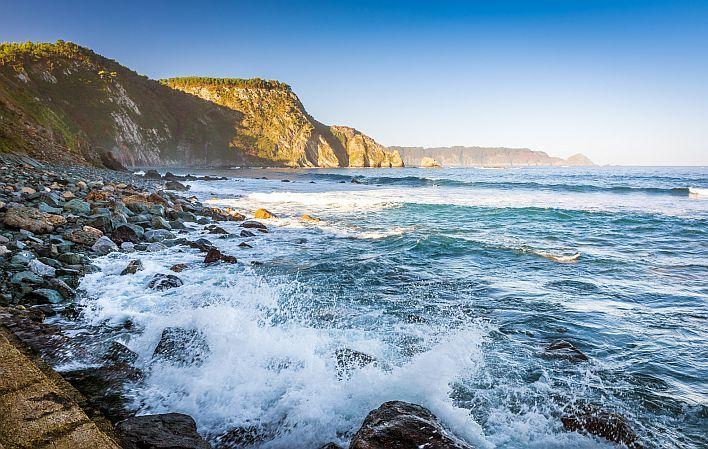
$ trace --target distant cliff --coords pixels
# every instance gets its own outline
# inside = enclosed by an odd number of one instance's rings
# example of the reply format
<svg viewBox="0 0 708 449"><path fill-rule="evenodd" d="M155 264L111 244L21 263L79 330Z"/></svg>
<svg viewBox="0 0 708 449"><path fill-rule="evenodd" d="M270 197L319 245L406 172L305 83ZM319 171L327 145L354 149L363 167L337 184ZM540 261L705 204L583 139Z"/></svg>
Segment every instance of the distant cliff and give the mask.
<svg viewBox="0 0 708 449"><path fill-rule="evenodd" d="M550 156L545 152L526 149L506 148L470 147L456 146L452 147L425 148L421 147L389 147L390 150L397 150L406 166L421 166L424 158L433 159L445 167L495 167L518 166L591 166L595 164L582 154L577 154L565 159Z"/></svg>
<svg viewBox="0 0 708 449"><path fill-rule="evenodd" d="M394 167L403 165L397 152L388 150L369 137L350 127L324 125L309 115L299 99L286 84L273 81L194 77L166 79L162 81L165 85L242 113L239 135L233 144L252 156L290 166L319 167Z"/></svg>
<svg viewBox="0 0 708 449"><path fill-rule="evenodd" d="M100 165L103 154L110 152L124 165L213 166L233 165L256 166L316 166L329 167L398 166L402 164L398 154L387 149L353 128L323 125L308 115L297 97L287 85L276 81L197 78L174 79L163 83L144 77L112 60L72 43L59 41L55 43L0 44L0 151L24 152L41 159L58 162Z"/></svg>

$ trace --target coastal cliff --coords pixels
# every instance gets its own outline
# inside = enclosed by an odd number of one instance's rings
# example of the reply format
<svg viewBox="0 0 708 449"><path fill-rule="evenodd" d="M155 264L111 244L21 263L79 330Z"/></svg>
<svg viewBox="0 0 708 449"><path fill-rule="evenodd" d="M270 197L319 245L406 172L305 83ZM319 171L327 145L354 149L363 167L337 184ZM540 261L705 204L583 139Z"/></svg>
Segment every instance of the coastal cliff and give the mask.
<svg viewBox="0 0 708 449"><path fill-rule="evenodd" d="M19 152L53 162L86 164L100 166L108 153L125 166L256 166L357 167L402 166L398 153L389 151L367 136L351 128L325 125L309 116L300 101L288 85L276 81L193 78L174 79L163 83L150 79L88 49L68 42L51 43L0 44L0 152Z"/></svg>
<svg viewBox="0 0 708 449"><path fill-rule="evenodd" d="M241 131L235 144L249 155L289 166L318 167L398 167L403 165L399 154L380 145L371 138L352 128L344 126L328 126L321 123L308 114L297 96L288 85L275 81L193 77L167 79L162 81L165 85L239 112L244 116L240 123Z"/></svg>
<svg viewBox="0 0 708 449"><path fill-rule="evenodd" d="M391 150L396 150L401 156L405 166L423 166L425 160L432 159L446 167L496 167L519 166L594 166L593 162L582 154L577 154L565 159L553 157L542 151L536 151L524 148L482 147L471 147L456 146L452 147L425 148L421 147L390 147Z"/></svg>

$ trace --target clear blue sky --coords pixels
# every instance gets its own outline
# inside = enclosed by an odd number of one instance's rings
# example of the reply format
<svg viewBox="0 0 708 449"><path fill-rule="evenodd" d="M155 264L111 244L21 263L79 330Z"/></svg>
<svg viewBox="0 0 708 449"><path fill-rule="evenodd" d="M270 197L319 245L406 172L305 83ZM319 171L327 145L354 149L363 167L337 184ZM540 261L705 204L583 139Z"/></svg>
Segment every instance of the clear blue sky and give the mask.
<svg viewBox="0 0 708 449"><path fill-rule="evenodd" d="M261 77L282 80L292 85L311 114L325 123L353 125L386 145L414 145L427 146L472 145L528 147L563 156L582 151L599 163L708 165L708 1L639 1L601 0L422 2L363 1L357 2L195 1L135 2L0 0L0 41L53 41L60 38L77 42L153 78L186 75Z"/></svg>

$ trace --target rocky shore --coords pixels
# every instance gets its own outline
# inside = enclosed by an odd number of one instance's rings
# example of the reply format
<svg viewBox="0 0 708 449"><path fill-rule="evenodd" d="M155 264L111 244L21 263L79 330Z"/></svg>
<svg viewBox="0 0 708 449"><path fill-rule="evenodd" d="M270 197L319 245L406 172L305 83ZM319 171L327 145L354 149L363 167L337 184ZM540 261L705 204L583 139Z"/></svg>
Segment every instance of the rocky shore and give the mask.
<svg viewBox="0 0 708 449"><path fill-rule="evenodd" d="M100 269L92 263L92 258L113 252L136 253L120 274L128 277L144 269L138 254L179 246L196 249L204 255L203 264L239 264L235 256L223 253L206 238L190 239L187 224L201 227L216 237L227 232L218 223L225 221L240 222L240 237L270 232L264 221L274 216L260 208L249 221L241 211L211 207L200 203L183 182L198 179L207 181L219 178L166 175L150 170L141 177L126 171L44 165L30 158L0 156L0 326L34 351L43 355L58 351L69 345L71 338L45 319L59 315L72 320L82 312L76 301L84 293L78 290L81 277ZM138 355L115 341L105 354L100 354L100 366L62 372L62 377L81 393L82 399L77 402L90 420L110 423L110 431L124 448L212 448L199 434L196 423L190 416L177 413L136 416L125 396L125 384L139 380L144 374L132 365ZM473 447L448 432L430 411L418 405L393 400L370 412L351 440L350 449L375 449L394 448L465 449ZM563 421L566 428L598 435L629 447L639 447L636 436L620 417L585 408L568 414ZM165 328L152 357L166 359L175 364L198 364L209 346L198 331L178 328ZM350 371L377 361L369 355L343 348L337 354L337 377L346 377ZM217 447L247 447L258 442L260 436L247 429L234 429L213 442ZM180 274L188 266L178 263L167 273L156 274L146 285L146 289L165 290L183 286ZM588 358L566 341L546 349L549 357L566 357L580 363ZM33 447L4 437L1 429L8 426L0 416L0 449ZM335 449L338 445L331 442L322 448ZM304 215L303 220L316 221L315 217ZM5 401L6 392L0 389L0 398ZM90 447L86 446L45 446L50 447Z"/></svg>

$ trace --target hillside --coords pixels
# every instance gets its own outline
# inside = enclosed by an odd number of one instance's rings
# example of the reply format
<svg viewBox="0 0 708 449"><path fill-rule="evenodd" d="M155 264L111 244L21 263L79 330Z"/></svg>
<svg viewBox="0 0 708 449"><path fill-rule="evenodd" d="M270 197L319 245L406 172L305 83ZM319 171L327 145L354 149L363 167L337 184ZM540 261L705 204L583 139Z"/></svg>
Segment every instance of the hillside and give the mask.
<svg viewBox="0 0 708 449"><path fill-rule="evenodd" d="M445 167L494 167L517 166L591 166L595 164L582 154L577 154L565 159L550 156L545 152L526 149L495 147L497 148L455 146L451 147L425 148L421 147L388 147L399 152L403 161L406 166L420 166L424 158L431 158Z"/></svg>
<svg viewBox="0 0 708 449"><path fill-rule="evenodd" d="M287 84L271 81L193 77L167 79L162 81L165 85L242 113L241 134L236 145L254 157L276 161L285 165L329 167L381 167L402 166L401 160L397 153L388 150L357 130L343 126L326 126L309 115L299 99Z"/></svg>
<svg viewBox="0 0 708 449"><path fill-rule="evenodd" d="M112 60L72 43L60 41L53 43L0 44L0 151L24 152L43 160L101 165L101 155L109 152L124 165L205 166L242 165L247 166L381 166L400 165L400 158L353 128L325 126L309 116L296 96L287 85L276 81L197 78L183 79L183 83L163 83L144 77Z"/></svg>

